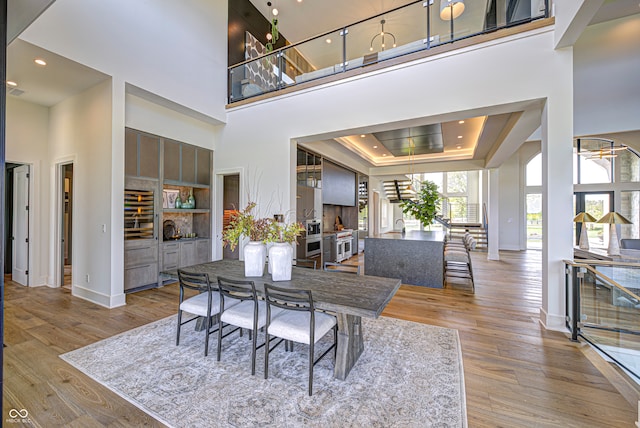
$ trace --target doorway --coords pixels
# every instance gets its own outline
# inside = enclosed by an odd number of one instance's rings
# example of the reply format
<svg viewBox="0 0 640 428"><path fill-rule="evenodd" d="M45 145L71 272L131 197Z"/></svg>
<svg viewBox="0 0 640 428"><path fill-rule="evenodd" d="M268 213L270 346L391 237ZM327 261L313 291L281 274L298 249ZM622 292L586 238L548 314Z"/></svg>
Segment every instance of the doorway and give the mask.
<svg viewBox="0 0 640 428"><path fill-rule="evenodd" d="M6 184L5 199L6 208L5 213L5 274L10 274L13 282L25 286L29 286L29 217L30 165L7 163L5 170L5 180Z"/></svg>
<svg viewBox="0 0 640 428"><path fill-rule="evenodd" d="M230 222L232 213L240 208L240 174L223 175L223 207L222 220L223 218L222 230L224 230ZM230 259L239 260L239 244L233 252L229 247L223 247L223 259Z"/></svg>
<svg viewBox="0 0 640 428"><path fill-rule="evenodd" d="M60 173L61 181L60 185L61 193L60 197L61 203L61 210L60 214L61 224L61 238L60 247L61 255L60 259L61 263L60 270L61 274L60 285L66 288L71 288L72 280L72 260L73 250L72 245L73 225L73 164L69 163L60 165Z"/></svg>
<svg viewBox="0 0 640 428"><path fill-rule="evenodd" d="M594 218L599 219L612 210L614 206L614 192L575 192L574 196L575 206L575 213L586 212L592 215ZM575 230L574 235L574 244L578 245L582 227L587 227L587 234L590 247L606 249L608 245L610 229L608 224L596 223L574 223Z"/></svg>

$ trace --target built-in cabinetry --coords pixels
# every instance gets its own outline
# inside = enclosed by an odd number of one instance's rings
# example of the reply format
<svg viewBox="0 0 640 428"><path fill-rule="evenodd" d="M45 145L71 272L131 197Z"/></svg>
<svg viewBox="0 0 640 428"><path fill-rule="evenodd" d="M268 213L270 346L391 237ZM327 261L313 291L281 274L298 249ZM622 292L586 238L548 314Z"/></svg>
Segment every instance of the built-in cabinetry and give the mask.
<svg viewBox="0 0 640 428"><path fill-rule="evenodd" d="M323 252L322 262L335 262L337 258L336 249L336 234L329 234L324 236L323 237L323 242L322 246Z"/></svg>
<svg viewBox="0 0 640 428"><path fill-rule="evenodd" d="M183 267L206 262L210 260L210 239L200 239L188 239L164 242L162 248L162 270L171 270Z"/></svg>
<svg viewBox="0 0 640 428"><path fill-rule="evenodd" d="M132 129L126 129L125 136L125 194L125 290L129 291L157 286L159 279L158 272L205 262L211 260L211 177L212 151L203 148L151 135ZM183 202L192 194L195 199L195 207L186 209L170 208L165 194L166 190L178 193ZM141 202L146 201L147 205L139 208L131 203L138 200L138 193L132 193L132 189L139 191ZM149 214L145 211L152 207L153 229L149 235ZM140 210L145 216L138 219L135 225L132 211ZM144 236L144 240L135 236Z"/></svg>

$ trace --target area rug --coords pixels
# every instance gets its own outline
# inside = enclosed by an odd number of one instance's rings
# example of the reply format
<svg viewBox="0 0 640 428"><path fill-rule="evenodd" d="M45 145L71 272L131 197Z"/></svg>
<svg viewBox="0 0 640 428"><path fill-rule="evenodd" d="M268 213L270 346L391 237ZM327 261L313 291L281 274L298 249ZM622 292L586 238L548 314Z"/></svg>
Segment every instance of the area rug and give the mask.
<svg viewBox="0 0 640 428"><path fill-rule="evenodd" d="M466 427L467 423L461 350L457 330L443 328L383 317L376 320L363 319L365 350L345 381L333 379L333 358L328 356L314 367L313 397L307 393L308 348L297 343L293 352L285 352L283 344L270 353L269 379L263 379L264 352L258 350L256 376L250 375L250 342L246 334L242 337L235 333L223 340L221 362L216 361L216 336L212 334L209 357L204 357L204 333L195 331L191 325L183 326L180 346L175 346L176 317L169 317L62 355L62 359L168 426L183 427ZM317 352L321 352L333 340L330 333L318 343Z"/></svg>

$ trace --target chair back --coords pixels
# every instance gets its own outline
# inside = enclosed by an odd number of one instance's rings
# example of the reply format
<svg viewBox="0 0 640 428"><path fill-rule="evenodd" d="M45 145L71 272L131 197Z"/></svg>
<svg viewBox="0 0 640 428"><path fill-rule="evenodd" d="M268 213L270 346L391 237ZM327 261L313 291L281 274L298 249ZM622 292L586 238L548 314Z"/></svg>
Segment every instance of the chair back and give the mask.
<svg viewBox="0 0 640 428"><path fill-rule="evenodd" d="M268 305L272 305L281 308L290 310L307 311L313 312L315 309L312 297L311 291L304 289L287 289L278 287L265 283L264 287L265 295L265 299Z"/></svg>
<svg viewBox="0 0 640 428"><path fill-rule="evenodd" d="M198 273L188 272L184 270L178 269L178 274L180 289L180 302L182 302L184 297L184 289L188 289L195 290L199 292L208 292L217 291L217 287L212 286L207 273Z"/></svg>
<svg viewBox="0 0 640 428"><path fill-rule="evenodd" d="M249 280L238 280L218 277L218 287L221 298L221 313L224 309L224 299L226 298L241 301L250 300L257 301L257 296L254 282Z"/></svg>
<svg viewBox="0 0 640 428"><path fill-rule="evenodd" d="M338 263L330 262L325 262L323 266L324 271L333 272L339 272L360 275L360 265L346 265Z"/></svg>

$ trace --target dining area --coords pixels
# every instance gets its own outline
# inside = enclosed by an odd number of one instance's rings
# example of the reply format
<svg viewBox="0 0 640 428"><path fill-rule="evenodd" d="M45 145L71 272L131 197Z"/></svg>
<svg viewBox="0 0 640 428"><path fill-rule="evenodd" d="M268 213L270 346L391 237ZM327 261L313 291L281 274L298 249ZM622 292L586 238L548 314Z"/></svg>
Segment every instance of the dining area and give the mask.
<svg viewBox="0 0 640 428"><path fill-rule="evenodd" d="M217 361L224 357L225 339L228 335L242 335L246 331L251 342L251 376L256 374L256 351L264 346L264 378L268 377L269 353L283 342L286 350L293 350L294 342L309 346L309 373L308 394L312 395L313 367L319 360L326 357L333 351L334 357L333 378L345 381L366 347L362 318L376 320L400 287L400 280L345 272L328 265L324 270L293 265L290 279L276 282L265 267L262 276L246 276L244 261L224 259L190 266L181 269L162 272L164 278L178 281L180 287L176 334L176 345L180 346L180 333L189 322L203 337L205 357L212 358L210 349L215 340ZM333 331L333 344L317 352L313 345ZM318 358L314 355L322 352Z"/></svg>

